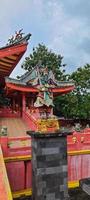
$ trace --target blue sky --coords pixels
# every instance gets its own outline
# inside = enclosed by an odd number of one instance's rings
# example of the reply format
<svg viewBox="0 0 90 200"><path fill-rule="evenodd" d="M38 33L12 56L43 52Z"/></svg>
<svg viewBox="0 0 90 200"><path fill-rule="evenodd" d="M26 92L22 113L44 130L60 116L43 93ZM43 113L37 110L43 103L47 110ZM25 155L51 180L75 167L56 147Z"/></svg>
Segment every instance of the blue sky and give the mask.
<svg viewBox="0 0 90 200"><path fill-rule="evenodd" d="M33 34L29 43L27 52L21 61L13 72L12 75L14 78L17 74L21 75L24 71L22 71L20 66L23 61L25 56L27 56L32 52L32 48L38 45L38 43L44 43L50 49L55 52L64 56L63 62L67 64L67 72L70 73L76 70L77 67L82 66L87 63L90 63L90 0L0 0L0 47L7 43L8 38L17 30L22 28L25 33L29 33Z"/></svg>

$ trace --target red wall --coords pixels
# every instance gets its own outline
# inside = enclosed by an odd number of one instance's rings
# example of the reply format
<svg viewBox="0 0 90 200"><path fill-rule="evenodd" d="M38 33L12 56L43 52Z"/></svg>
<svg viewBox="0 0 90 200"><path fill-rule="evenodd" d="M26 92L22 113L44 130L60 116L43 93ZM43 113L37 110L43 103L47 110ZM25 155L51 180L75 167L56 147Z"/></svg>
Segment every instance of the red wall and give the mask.
<svg viewBox="0 0 90 200"><path fill-rule="evenodd" d="M11 188L11 189L13 192L22 190L27 189L32 187L32 174L31 161L20 161L18 162L14 162L6 163L6 167L9 180Z"/></svg>

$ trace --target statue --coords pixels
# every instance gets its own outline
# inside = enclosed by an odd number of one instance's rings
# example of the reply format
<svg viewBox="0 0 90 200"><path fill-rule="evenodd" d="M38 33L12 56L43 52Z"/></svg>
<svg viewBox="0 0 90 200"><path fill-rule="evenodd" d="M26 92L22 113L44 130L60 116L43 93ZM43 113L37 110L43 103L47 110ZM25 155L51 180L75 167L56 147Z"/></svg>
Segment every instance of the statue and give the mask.
<svg viewBox="0 0 90 200"><path fill-rule="evenodd" d="M17 33L17 31L15 31L16 36L15 34L15 41L19 41L18 40L22 39L24 33L21 31L24 29L20 29Z"/></svg>
<svg viewBox="0 0 90 200"><path fill-rule="evenodd" d="M39 92L37 96L36 102L34 104L35 107L39 107L44 106L44 105L49 107L50 106L54 106L53 103L53 96L51 91L50 93L50 86L48 82L49 80L49 74L47 66L45 67L37 67L37 72L39 84L37 87L39 90Z"/></svg>
<svg viewBox="0 0 90 200"><path fill-rule="evenodd" d="M8 41L7 45L14 44L14 43L19 41L19 40L23 38L24 33L23 32L22 33L23 29L21 29L17 32L16 30L15 33L15 37L13 34L12 37L8 39Z"/></svg>
<svg viewBox="0 0 90 200"><path fill-rule="evenodd" d="M76 123L75 126L75 130L78 132L82 131L81 130L81 124L80 123Z"/></svg>

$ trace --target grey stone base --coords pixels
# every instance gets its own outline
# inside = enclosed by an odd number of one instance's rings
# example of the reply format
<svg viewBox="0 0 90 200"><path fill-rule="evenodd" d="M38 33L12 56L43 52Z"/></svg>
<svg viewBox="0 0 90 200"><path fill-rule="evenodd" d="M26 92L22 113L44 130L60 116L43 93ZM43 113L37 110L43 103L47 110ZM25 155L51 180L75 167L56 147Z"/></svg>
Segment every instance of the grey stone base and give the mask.
<svg viewBox="0 0 90 200"><path fill-rule="evenodd" d="M44 137L32 137L32 158L33 178L33 194L32 199L35 200L69 200L68 194L67 177L67 146L66 137L60 136L52 137L54 136L46 136Z"/></svg>

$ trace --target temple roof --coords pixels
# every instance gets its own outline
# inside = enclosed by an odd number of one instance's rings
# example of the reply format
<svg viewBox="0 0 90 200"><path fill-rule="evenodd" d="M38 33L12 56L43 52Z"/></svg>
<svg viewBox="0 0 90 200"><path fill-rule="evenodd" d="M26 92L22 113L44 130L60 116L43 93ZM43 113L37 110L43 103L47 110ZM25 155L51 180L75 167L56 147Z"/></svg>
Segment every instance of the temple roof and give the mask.
<svg viewBox="0 0 90 200"><path fill-rule="evenodd" d="M39 88L35 88L37 87L21 84L11 83L13 82L9 83L11 82L6 82L6 86L8 90L7 94L13 93L15 91L27 92L38 93L40 91ZM67 84L63 85L63 83L61 87L49 88L48 91L53 92L54 96L57 96L61 94L65 94L70 92L74 89L74 85L68 85L70 84L66 85Z"/></svg>
<svg viewBox="0 0 90 200"><path fill-rule="evenodd" d="M9 43L4 47L0 49L0 78L3 80L5 77L5 85L7 89L8 93L15 91L30 92L34 92L36 93L41 91L42 92L46 91L47 92L52 92L56 94L62 93L61 94L67 93L73 90L74 88L74 83L71 81L58 81L55 79L55 75L53 74L52 70L49 70L47 66L43 66L39 64L34 67L31 71L27 72L18 79L14 79L9 77L10 74L16 65L19 61L26 50L29 38L30 38L31 34L29 34L24 37L21 36L23 35L22 30L22 29L18 32L16 32L15 38L13 35L10 40L9 38Z"/></svg>
<svg viewBox="0 0 90 200"><path fill-rule="evenodd" d="M37 87L37 85L44 85L49 84L50 89L52 87L62 88L63 87L74 86L74 82L72 81L58 81L56 80L54 75L52 71L47 69L47 67L44 67L42 68L38 66L35 66L32 70L25 73L19 78L21 79L15 79L8 77L5 78L5 80L6 82L20 85L26 85L26 86L28 85L32 86ZM44 78L45 80L44 76L45 78L47 75L47 79L45 83L45 81ZM45 71L48 70L47 72ZM43 84L42 82L43 80Z"/></svg>
<svg viewBox="0 0 90 200"><path fill-rule="evenodd" d="M13 38L9 39L9 40L8 44L5 46L1 48L0 49L0 81L1 87L4 83L4 79L5 77L10 75L13 70L18 63L21 58L25 52L27 48L28 41L31 35L32 34L29 34L24 37L22 37L21 33L17 33L18 36L12 39Z"/></svg>
<svg viewBox="0 0 90 200"><path fill-rule="evenodd" d="M46 72L46 67L42 69L36 66L34 69L29 72L27 72L23 75L21 77L19 80L8 77L5 78L6 86L9 92L16 91L14 90L25 92L32 92L36 93L40 91L50 91L54 93L54 97L55 95L64 94L65 94L73 90L74 88L74 83L71 81L57 81L54 76L53 72L51 71Z"/></svg>
<svg viewBox="0 0 90 200"><path fill-rule="evenodd" d="M29 85L28 82L26 82L22 81L22 77L19 81L19 79L15 79L10 77L5 77L5 82L8 83L15 85L22 86L35 87L37 86L33 85L33 83ZM70 86L74 86L74 83L71 81L59 81L56 87L52 85L52 89L53 87L56 88L62 88ZM29 73L28 72L28 74L29 74ZM29 78L29 80L30 80L30 79Z"/></svg>

